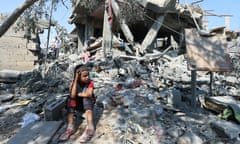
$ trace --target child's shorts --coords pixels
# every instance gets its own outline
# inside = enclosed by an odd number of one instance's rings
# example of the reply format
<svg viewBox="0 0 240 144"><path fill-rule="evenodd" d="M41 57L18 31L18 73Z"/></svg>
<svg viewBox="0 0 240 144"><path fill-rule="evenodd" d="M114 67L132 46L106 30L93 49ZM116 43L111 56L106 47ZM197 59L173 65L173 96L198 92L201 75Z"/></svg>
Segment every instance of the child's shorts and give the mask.
<svg viewBox="0 0 240 144"><path fill-rule="evenodd" d="M68 113L69 112L75 112L76 110L78 111L93 110L94 102L95 101L91 98L86 98L78 97L74 100L76 100L76 107L71 107L67 106Z"/></svg>

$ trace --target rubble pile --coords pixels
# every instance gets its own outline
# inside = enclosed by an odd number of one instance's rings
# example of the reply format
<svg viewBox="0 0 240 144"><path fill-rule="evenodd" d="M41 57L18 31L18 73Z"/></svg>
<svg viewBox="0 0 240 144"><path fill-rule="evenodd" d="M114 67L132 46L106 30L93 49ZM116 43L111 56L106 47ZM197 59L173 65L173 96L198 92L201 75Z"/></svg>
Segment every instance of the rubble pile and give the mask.
<svg viewBox="0 0 240 144"><path fill-rule="evenodd" d="M209 94L209 72L197 72L197 93L199 100L199 104L195 109L191 105L191 72L187 67L187 62L183 55L175 56L176 50L171 50L156 60L142 59L140 60L132 58L118 56L111 59L95 59L87 63L91 70L90 76L95 82L95 93L97 97L97 103L95 108L96 126L96 132L95 137L90 141L93 143L129 143L156 144L160 143L169 144L176 143L180 144L223 143L239 143L238 130L233 131L233 127L239 127L234 119L226 121L219 119L219 113L207 109L204 105L206 97L211 97ZM65 55L58 59L40 66L33 71L28 72L16 73L14 80L1 83L0 96L1 103L0 110L1 115L0 130L0 141L4 143L10 139L21 129L21 125L23 118L26 113L33 113L40 116L40 121L45 121L44 107L53 101L68 96L70 83L72 79L74 66L83 62L77 55ZM214 73L214 83L213 92L214 96L229 96L238 97L240 92L239 87L240 76L237 72L222 73ZM224 130L223 122L233 125L230 131ZM64 126L60 129L50 143L57 143L57 138ZM76 133L67 143L71 143L80 134ZM65 120L64 115L61 120Z"/></svg>
<svg viewBox="0 0 240 144"><path fill-rule="evenodd" d="M225 53L225 41L227 37L223 28L218 28L213 33L204 31L202 24L203 12L198 6L190 5L183 7L175 0L156 1L138 0L113 0L106 3L102 0L73 0L72 14L68 22L75 25L75 39L69 51L65 50L65 54L61 53L58 58L46 59L32 71L21 72L8 70L0 72L0 142L9 144L19 142L23 133L24 137L33 143L49 143L54 144L59 143L72 144L83 131L86 119L84 114L76 113L75 118L75 124L78 128L75 134L66 142L59 142L58 138L66 127L66 114L65 103L69 93L70 84L73 79L73 71L75 66L79 64L86 64L91 69L90 76L94 81L95 93L97 100L94 110L94 120L96 128L95 134L89 143L98 144L111 144L115 143L132 144L209 144L224 143L235 144L240 143L239 134L240 112L239 105L240 85L239 64L239 40L228 41L231 59L235 70L230 71L231 66L227 67L228 72L222 70L222 62L228 62L228 53ZM194 53L192 62L185 58ZM39 127L37 132L28 125ZM224 38L223 50L220 45ZM27 132L31 135L26 138ZM198 32L195 36L192 32ZM202 63L207 64L202 67Z"/></svg>

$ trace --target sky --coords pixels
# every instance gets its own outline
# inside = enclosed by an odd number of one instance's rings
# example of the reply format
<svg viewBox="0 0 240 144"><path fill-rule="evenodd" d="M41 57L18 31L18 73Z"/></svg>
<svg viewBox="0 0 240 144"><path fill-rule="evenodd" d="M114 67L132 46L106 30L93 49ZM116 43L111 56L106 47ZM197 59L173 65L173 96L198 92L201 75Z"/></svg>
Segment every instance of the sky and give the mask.
<svg viewBox="0 0 240 144"><path fill-rule="evenodd" d="M56 12L53 12L53 18L58 21L61 25L65 26L69 32L73 29L73 25L68 24L67 21L70 16L72 11L70 3L66 3L69 4L69 7L67 8L62 5L59 6ZM9 1L9 0L5 0L0 0L0 13L9 13L13 12L16 8L22 4L25 0L10 0L10 1L13 1L13 2L9 2ZM66 1L66 2L71 0L63 0ZM50 13L50 10L49 11Z"/></svg>
<svg viewBox="0 0 240 144"><path fill-rule="evenodd" d="M240 7L240 1L238 0L204 0L201 2L196 4L198 5L204 10L210 11L213 13L221 15L232 15L230 18L230 29L233 30L239 30L240 28L240 10L239 5ZM53 12L53 16L55 20L56 20L62 25L66 27L69 32L73 29L74 25L71 25L67 23L67 21L70 16L72 11L70 4L68 9L61 5L56 12ZM4 0L0 0L0 13L10 13L14 11L18 6L22 4L25 0L10 0L15 2L9 2L9 0ZM209 24L208 28L211 29L215 27L222 26L226 25L225 24L225 17L208 16L207 18ZM185 3L189 4L193 2L195 2L198 0L180 0L180 3L185 4ZM65 0L66 2L71 0Z"/></svg>
<svg viewBox="0 0 240 144"><path fill-rule="evenodd" d="M72 10L71 8L71 4L69 3L65 3L68 4L68 8L67 8L61 4L58 8L57 11L53 11L53 16L52 16L54 20L58 21L59 24L63 26L70 32L73 30L74 26L75 25L68 24L68 20L71 15ZM11 13L25 1L26 0L0 0L0 13ZM46 29L43 35L40 35L41 43L41 47L43 48L47 46L47 35L48 31ZM49 43L56 35L56 33L52 27L51 29L50 36L49 41L50 39ZM66 1L66 2L71 0L63 0ZM13 1L14 2L9 2L9 1ZM50 14L50 9L49 12Z"/></svg>
<svg viewBox="0 0 240 144"><path fill-rule="evenodd" d="M203 1L196 4L197 5L199 5L202 9L210 12L215 14L222 15L231 15L230 20L230 30L240 30L240 8L239 10L240 1L238 0L203 0ZM221 26L225 26L225 17L207 16L208 24L208 29L216 28L217 27ZM185 4L189 4L193 2L195 2L198 0L180 0L180 3Z"/></svg>
<svg viewBox="0 0 240 144"><path fill-rule="evenodd" d="M204 0L201 2L196 4L198 5L204 10L220 15L231 15L230 20L230 30L240 30L240 7L239 9L240 4L240 0ZM53 12L53 16L55 20L57 20L59 24L65 27L68 31L69 33L74 27L74 25L72 25L68 24L67 20L68 20L71 14L72 10L70 4L68 9L61 5L57 10L56 12ZM10 13L14 11L18 6L22 4L25 0L0 0L0 13ZM217 27L221 26L225 26L225 17L207 16L208 24L208 29L216 28ZM195 2L198 0L179 0L181 4L189 4L193 2ZM50 36L51 37L55 36L55 31L51 31ZM67 1L71 1L69 0L64 0ZM9 1L13 1L14 2L9 2Z"/></svg>

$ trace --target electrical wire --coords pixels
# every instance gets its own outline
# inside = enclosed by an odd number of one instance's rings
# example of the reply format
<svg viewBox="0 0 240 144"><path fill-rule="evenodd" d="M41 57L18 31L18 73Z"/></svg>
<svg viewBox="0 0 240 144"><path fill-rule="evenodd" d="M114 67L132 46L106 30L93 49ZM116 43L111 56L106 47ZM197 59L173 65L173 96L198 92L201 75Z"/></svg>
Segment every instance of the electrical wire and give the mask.
<svg viewBox="0 0 240 144"><path fill-rule="evenodd" d="M162 23L161 23L164 27L173 32L181 36L183 35L183 34L177 31ZM158 21L146 14L145 15L145 16L154 22L160 24Z"/></svg>

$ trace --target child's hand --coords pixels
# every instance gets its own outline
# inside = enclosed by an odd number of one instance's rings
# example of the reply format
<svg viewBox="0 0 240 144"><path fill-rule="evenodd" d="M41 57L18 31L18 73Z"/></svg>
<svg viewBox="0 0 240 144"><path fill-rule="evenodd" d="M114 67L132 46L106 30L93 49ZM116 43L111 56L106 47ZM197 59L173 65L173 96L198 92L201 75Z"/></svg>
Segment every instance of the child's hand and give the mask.
<svg viewBox="0 0 240 144"><path fill-rule="evenodd" d="M77 71L75 74L75 75L74 79L77 80L80 76L80 72Z"/></svg>

